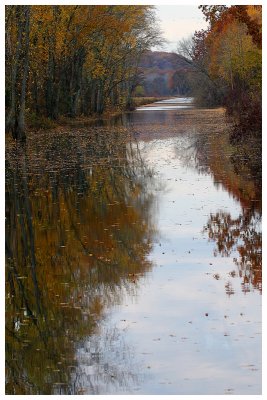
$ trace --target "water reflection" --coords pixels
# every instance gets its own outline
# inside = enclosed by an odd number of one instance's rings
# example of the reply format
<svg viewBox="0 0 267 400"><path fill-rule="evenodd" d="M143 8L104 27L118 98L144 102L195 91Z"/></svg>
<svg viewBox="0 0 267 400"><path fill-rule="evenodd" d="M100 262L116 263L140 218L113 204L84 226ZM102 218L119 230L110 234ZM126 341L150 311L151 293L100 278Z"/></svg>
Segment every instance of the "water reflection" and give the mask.
<svg viewBox="0 0 267 400"><path fill-rule="evenodd" d="M251 167L239 150L237 155L245 161L237 167L235 149L226 145L222 110L190 110L132 113L122 116L123 129L118 119L89 128L82 127L65 132L30 137L26 149L7 143L6 192L6 247L7 251L6 282L6 346L6 391L10 394L118 394L124 393L161 394L258 394L261 390L261 331L261 238L260 233L261 205L255 158ZM245 297L240 288L241 280L243 292L250 291Z"/></svg>
<svg viewBox="0 0 267 400"><path fill-rule="evenodd" d="M238 270L236 274L235 271L230 272L231 277L238 276L242 279L242 289L245 293L253 288L258 289L261 293L262 285L262 251L261 216L261 144L254 141L253 140L248 148L245 147L229 146L226 135L216 135L204 135L196 140L196 149L194 153L196 165L201 173L209 173L213 174L214 184L217 188L221 187L240 203L241 207L241 213L237 216L232 216L230 212L219 210L215 213L211 213L207 222L204 228L208 235L209 240L215 242L216 246L214 252L215 256L220 255L224 257L232 256ZM232 294L230 289L226 287L227 294ZM249 149L253 148L254 155Z"/></svg>
<svg viewBox="0 0 267 400"><path fill-rule="evenodd" d="M190 97L182 98L175 97L175 98L157 101L157 102L140 107L137 108L137 111L157 111L155 112L161 111L178 110L187 109L191 109L193 106L193 102L194 98Z"/></svg>
<svg viewBox="0 0 267 400"><path fill-rule="evenodd" d="M193 107L189 105L164 105L163 107L159 105L160 106L146 107L139 107L138 106L137 111L167 111L172 110L189 109Z"/></svg>
<svg viewBox="0 0 267 400"><path fill-rule="evenodd" d="M211 214L206 226L205 229L208 233L209 239L216 243L216 248L214 252L215 257L219 254L228 257L235 252L239 255L234 257L234 261L238 268L238 274L241 279L242 277L242 290L245 292L250 291L251 287L261 290L262 286L262 265L261 250L262 246L261 221L260 215L250 210L249 211L245 211L236 218L232 218L230 214L225 212L220 211L215 214ZM233 278L235 275L235 270L230 274Z"/></svg>
<svg viewBox="0 0 267 400"><path fill-rule="evenodd" d="M106 306L119 303L123 291L134 294L140 277L152 267L146 256L151 249L154 232L152 215L153 195L147 184L152 185L153 177L152 171L146 168L140 156L137 144L130 142L126 132L119 129L94 128L51 136L41 135L29 139L26 147L8 146L6 156L6 393L11 394L49 394L58 393L77 394L82 390L78 376L76 347L97 331L99 322L104 315ZM120 381L127 370L127 360L123 369L118 368L115 374L106 366L107 371L93 371L105 380ZM102 345L103 349L110 349L112 339L108 334ZM92 388L91 393L97 393L97 388ZM100 353L91 349L91 355ZM92 363L100 364L96 358Z"/></svg>

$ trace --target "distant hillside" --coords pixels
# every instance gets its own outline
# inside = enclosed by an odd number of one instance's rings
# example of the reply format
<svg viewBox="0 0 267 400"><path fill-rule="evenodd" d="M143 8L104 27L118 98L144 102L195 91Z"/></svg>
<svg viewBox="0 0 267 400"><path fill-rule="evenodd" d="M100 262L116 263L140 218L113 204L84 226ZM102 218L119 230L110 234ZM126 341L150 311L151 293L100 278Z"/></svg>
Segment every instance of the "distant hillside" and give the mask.
<svg viewBox="0 0 267 400"><path fill-rule="evenodd" d="M190 89L186 79L186 75L192 68L185 58L174 53L155 51L148 51L143 56L139 65L140 69L141 83L136 90L136 96L154 96L183 95L188 94Z"/></svg>

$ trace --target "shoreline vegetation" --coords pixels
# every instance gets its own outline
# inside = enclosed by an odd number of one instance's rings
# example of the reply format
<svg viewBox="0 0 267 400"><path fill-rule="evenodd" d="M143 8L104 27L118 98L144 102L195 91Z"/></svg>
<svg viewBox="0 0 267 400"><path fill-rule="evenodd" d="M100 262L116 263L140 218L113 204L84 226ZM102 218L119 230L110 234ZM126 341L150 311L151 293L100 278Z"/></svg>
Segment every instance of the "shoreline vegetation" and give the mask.
<svg viewBox="0 0 267 400"><path fill-rule="evenodd" d="M74 118L69 117L65 116L60 116L57 120L53 120L47 117L37 115L33 114L26 115L26 124L29 132L36 132L42 130L46 130L60 128L66 126L74 127L80 124L90 124L95 121L104 120L108 120L114 117L121 115L125 112L129 112L133 111L138 107L145 105L151 104L155 102L168 99L175 96L163 96L161 97L132 97L132 105L130 110L117 109L113 109L107 110L100 115L96 113L89 116L82 115Z"/></svg>
<svg viewBox="0 0 267 400"><path fill-rule="evenodd" d="M28 5L7 5L5 9L6 29L5 43L6 55L6 132L11 132L14 139L26 140L26 116L31 114L33 123L39 120L43 121L43 125L49 120L56 121L61 117L76 118L82 116L101 115L110 109L128 110L132 108L132 98L136 87L139 82L139 61L143 54L152 47L164 43L155 17L155 7L134 5L93 5L89 6L73 5L32 6Z"/></svg>
<svg viewBox="0 0 267 400"><path fill-rule="evenodd" d="M262 134L262 7L257 5L223 6L203 5L199 7L209 25L207 29L196 32L191 39L183 40L179 43L179 53L185 56L193 71L185 76L197 105L216 106L224 106L228 115L233 119L234 125L230 140L239 144L249 136L254 135L258 140Z"/></svg>
<svg viewBox="0 0 267 400"><path fill-rule="evenodd" d="M26 139L28 129L49 129L76 120L92 121L135 109L135 107L158 100L157 96L147 97L147 85L150 85L149 94L166 92L166 81L169 86L168 97L179 95L194 97L196 105L200 107L225 107L227 114L233 118L234 124L231 141L241 142L248 134L261 137L262 123L262 6L199 6L209 26L206 30L196 31L190 39L181 41L178 45L177 54L179 61L172 77L166 63L170 54L166 52L166 60L158 58L152 62L145 59L151 48L161 46L164 42L157 20L154 6L126 5L100 5L84 6L54 5L50 6L8 5L5 9L6 31L5 40L6 84L5 88L6 110L6 132L12 134L13 139L20 140ZM150 70L143 71L146 65L150 66ZM157 55L164 58L164 52ZM154 75L162 70L162 75ZM173 68L173 64L169 62L169 67Z"/></svg>

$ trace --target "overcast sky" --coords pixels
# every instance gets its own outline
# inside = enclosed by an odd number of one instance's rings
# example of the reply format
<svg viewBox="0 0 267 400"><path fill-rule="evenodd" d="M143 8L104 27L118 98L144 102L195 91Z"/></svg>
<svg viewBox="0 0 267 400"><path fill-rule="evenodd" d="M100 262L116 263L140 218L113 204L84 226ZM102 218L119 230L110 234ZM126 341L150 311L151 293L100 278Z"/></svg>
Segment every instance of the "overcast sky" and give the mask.
<svg viewBox="0 0 267 400"><path fill-rule="evenodd" d="M194 33L195 30L199 30L207 27L207 24L202 13L198 8L197 5L156 5L157 15L160 22L160 26L163 32L163 36L168 40L168 44L165 46L164 50L169 51L175 51L177 47L177 43L183 38L186 38Z"/></svg>

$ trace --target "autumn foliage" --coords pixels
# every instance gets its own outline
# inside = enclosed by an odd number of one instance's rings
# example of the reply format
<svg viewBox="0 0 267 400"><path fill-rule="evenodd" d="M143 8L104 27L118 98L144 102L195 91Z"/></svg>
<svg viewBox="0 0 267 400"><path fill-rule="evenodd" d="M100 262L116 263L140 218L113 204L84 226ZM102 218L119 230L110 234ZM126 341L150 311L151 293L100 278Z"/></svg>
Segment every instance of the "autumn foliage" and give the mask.
<svg viewBox="0 0 267 400"><path fill-rule="evenodd" d="M24 116L43 116L56 120L62 114L70 117L100 113L111 108L126 108L130 105L132 92L137 84L137 65L142 53L160 41L155 21L153 7L147 6L100 5L84 6L80 5L24 6L15 6L6 6L6 108L7 112L6 131L12 131L14 138L23 138L25 134Z"/></svg>
<svg viewBox="0 0 267 400"><path fill-rule="evenodd" d="M262 81L262 6L243 6L199 6L209 24L208 30L196 31L193 40L192 61L204 78L205 86L200 94L205 93L206 99L211 98L214 104L225 104L228 113L234 117L236 124L236 128L232 138L240 139L249 133L261 135L261 103Z"/></svg>

